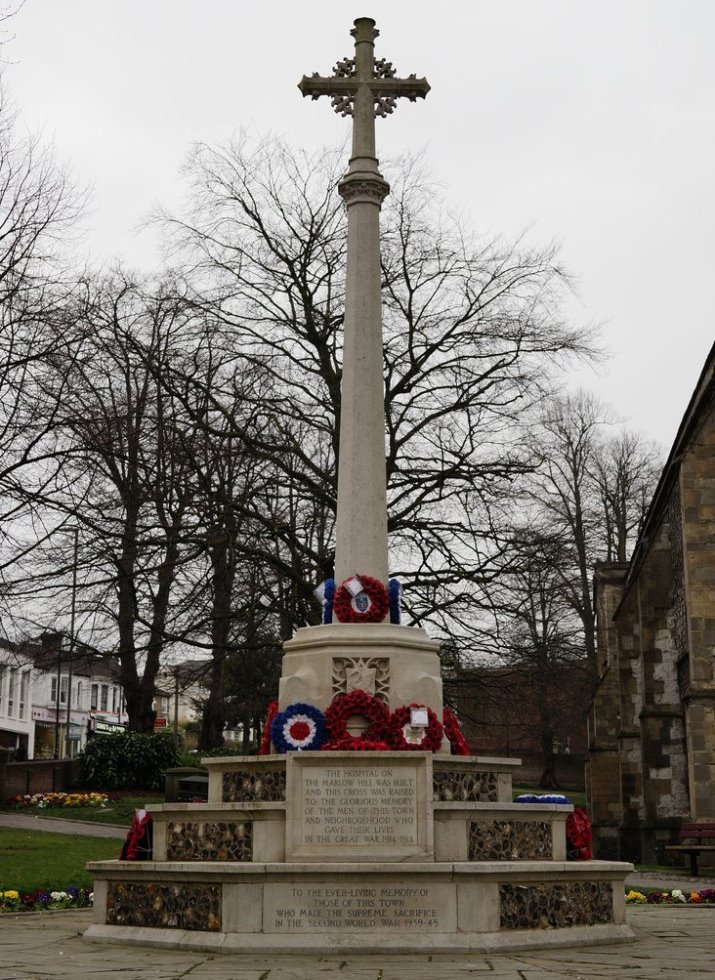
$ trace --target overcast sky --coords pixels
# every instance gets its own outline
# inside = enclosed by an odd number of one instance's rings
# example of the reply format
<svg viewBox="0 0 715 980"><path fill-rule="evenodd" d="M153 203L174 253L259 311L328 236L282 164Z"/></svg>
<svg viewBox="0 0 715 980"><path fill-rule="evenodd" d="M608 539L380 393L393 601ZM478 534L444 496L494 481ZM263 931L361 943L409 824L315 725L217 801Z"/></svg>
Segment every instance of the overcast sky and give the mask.
<svg viewBox="0 0 715 980"><path fill-rule="evenodd" d="M592 389L633 426L669 447L713 339L714 201L715 4L710 0L514 0L430 3L419 0L377 0L361 5L343 0L261 0L27 0L10 27L14 37L5 52L7 84L25 127L43 130L79 181L90 186L92 209L86 224L86 246L96 262L120 256L136 269L155 265L158 253L152 233L136 231L141 219L159 202L175 208L183 197L179 169L193 141L220 143L245 126L277 134L306 149L341 145L349 124L332 113L328 101L303 101L296 86L303 73L329 73L336 60L353 52L349 31L356 16L374 16L381 32L376 56L391 59L400 74L426 75L432 87L425 104L400 103L393 117L378 121L378 153L384 157L424 149L430 169L450 199L483 232L515 236L528 227L530 243L560 242L564 264L577 279L579 300L571 312L580 319L604 322L604 342L613 355L605 368L573 380Z"/></svg>

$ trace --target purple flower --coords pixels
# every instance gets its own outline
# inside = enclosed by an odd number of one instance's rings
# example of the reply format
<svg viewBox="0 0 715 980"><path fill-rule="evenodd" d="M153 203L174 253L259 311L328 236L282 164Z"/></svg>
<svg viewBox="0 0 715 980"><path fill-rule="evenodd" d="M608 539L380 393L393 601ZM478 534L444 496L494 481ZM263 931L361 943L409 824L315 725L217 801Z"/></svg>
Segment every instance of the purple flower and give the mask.
<svg viewBox="0 0 715 980"><path fill-rule="evenodd" d="M80 892L76 886L68 886L66 890L67 893L73 902L75 902L78 900Z"/></svg>
<svg viewBox="0 0 715 980"><path fill-rule="evenodd" d="M42 890L38 890L35 894L34 899L35 903L45 907L49 904L50 900L50 896L48 892Z"/></svg>

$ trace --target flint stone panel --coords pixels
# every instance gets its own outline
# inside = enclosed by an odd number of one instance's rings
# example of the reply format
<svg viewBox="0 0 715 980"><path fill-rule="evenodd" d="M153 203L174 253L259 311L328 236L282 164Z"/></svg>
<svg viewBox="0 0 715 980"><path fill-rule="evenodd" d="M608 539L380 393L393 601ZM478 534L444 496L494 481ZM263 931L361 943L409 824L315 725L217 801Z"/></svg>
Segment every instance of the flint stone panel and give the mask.
<svg viewBox="0 0 715 980"><path fill-rule="evenodd" d="M472 861L501 860L553 860L553 839L551 823L542 821L527 822L521 821L496 820L492 821L470 821L468 859Z"/></svg>
<svg viewBox="0 0 715 980"><path fill-rule="evenodd" d="M170 821L167 826L167 861L221 861L252 862L252 853L253 826L251 821L237 822L176 822Z"/></svg>
<svg viewBox="0 0 715 980"><path fill-rule="evenodd" d="M501 884L499 891L500 926L502 930L561 928L613 922L613 896L612 885L608 882L566 882L521 885Z"/></svg>
<svg viewBox="0 0 715 980"><path fill-rule="evenodd" d="M149 882L129 883L109 881L107 892L106 921L107 925L164 928L198 931L221 931L221 886L196 883L186 883L174 885L157 884Z"/></svg>
<svg viewBox="0 0 715 980"><path fill-rule="evenodd" d="M232 771L223 773L222 796L223 802L283 802L286 798L286 775L285 770L268 771Z"/></svg>
<svg viewBox="0 0 715 980"><path fill-rule="evenodd" d="M433 772L433 801L438 802L498 802L498 774L493 772L468 772L457 770L438 770Z"/></svg>

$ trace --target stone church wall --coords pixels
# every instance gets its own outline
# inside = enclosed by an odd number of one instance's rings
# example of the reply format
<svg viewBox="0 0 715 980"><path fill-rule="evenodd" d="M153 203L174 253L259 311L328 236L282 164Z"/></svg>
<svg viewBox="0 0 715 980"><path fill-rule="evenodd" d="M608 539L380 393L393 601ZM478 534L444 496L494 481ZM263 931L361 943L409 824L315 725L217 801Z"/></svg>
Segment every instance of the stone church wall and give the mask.
<svg viewBox="0 0 715 980"><path fill-rule="evenodd" d="M682 425L631 562L598 565L594 578L600 683L590 708L587 786L598 856L650 862L664 857L663 844L677 840L682 821L715 820L715 414L714 351Z"/></svg>

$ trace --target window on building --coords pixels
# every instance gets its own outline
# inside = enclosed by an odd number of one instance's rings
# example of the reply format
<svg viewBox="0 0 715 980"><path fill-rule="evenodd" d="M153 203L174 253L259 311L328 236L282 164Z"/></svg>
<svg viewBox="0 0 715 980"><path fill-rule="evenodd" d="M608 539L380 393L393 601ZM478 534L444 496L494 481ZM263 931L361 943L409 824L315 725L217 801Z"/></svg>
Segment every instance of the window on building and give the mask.
<svg viewBox="0 0 715 980"><path fill-rule="evenodd" d="M69 681L69 677L65 675L60 677L60 704L67 704L68 699Z"/></svg>
<svg viewBox="0 0 715 980"><path fill-rule="evenodd" d="M118 692L116 687L112 687L112 711L116 713L117 709L118 699Z"/></svg>
<svg viewBox="0 0 715 980"><path fill-rule="evenodd" d="M24 719L26 716L26 711L28 699L30 672L28 671L23 671L20 678L19 718Z"/></svg>
<svg viewBox="0 0 715 980"><path fill-rule="evenodd" d="M104 711L108 710L108 685L101 685L101 691L100 710Z"/></svg>
<svg viewBox="0 0 715 980"><path fill-rule="evenodd" d="M76 685L76 694L75 705L77 708L81 708L81 697L82 689L81 682L78 681Z"/></svg>
<svg viewBox="0 0 715 980"><path fill-rule="evenodd" d="M4 708L3 701L4 691L5 683L4 685L5 670L4 666L0 668L0 715L4 714L3 710Z"/></svg>
<svg viewBox="0 0 715 980"><path fill-rule="evenodd" d="M15 698L16 676L17 672L16 668L10 668L8 682L8 707L7 712L9 717L13 717L15 705Z"/></svg>
<svg viewBox="0 0 715 980"><path fill-rule="evenodd" d="M98 706L98 684L91 684L90 705L90 710L96 710Z"/></svg>

